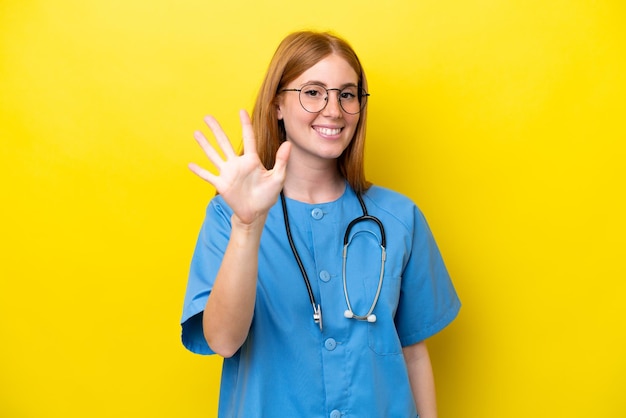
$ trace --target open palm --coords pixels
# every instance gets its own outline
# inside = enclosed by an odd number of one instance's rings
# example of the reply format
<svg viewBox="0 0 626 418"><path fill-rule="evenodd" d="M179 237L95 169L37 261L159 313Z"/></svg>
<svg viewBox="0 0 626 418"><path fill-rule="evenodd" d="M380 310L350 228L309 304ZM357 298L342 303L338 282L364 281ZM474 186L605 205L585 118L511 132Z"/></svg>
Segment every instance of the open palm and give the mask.
<svg viewBox="0 0 626 418"><path fill-rule="evenodd" d="M235 152L228 138L217 121L211 116L206 116L205 121L215 137L217 144L225 157L222 157L201 132L197 132L193 135L219 173L217 175L193 163L189 164L191 171L214 186L242 223L249 224L266 215L270 208L274 205L283 186L286 173L286 168L290 150L290 143L284 142L277 152L274 168L267 170L263 165L258 157L253 130L248 113L242 110L240 114L243 136L243 154L239 155Z"/></svg>

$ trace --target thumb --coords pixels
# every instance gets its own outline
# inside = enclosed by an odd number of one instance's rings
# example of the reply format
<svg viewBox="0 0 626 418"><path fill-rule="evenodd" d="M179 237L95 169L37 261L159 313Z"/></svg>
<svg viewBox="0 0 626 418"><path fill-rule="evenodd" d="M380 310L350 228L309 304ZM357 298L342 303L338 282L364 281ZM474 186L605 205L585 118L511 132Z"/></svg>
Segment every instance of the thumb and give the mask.
<svg viewBox="0 0 626 418"><path fill-rule="evenodd" d="M292 144L288 141L284 141L280 146L276 154L275 163L273 169L274 172L277 172L280 176L284 176L291 150Z"/></svg>

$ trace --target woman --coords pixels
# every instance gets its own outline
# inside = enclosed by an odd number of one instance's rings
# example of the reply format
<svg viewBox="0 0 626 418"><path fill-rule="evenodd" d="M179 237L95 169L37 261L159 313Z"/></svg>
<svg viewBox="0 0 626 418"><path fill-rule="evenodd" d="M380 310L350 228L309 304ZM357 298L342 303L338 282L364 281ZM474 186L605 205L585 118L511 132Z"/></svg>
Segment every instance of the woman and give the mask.
<svg viewBox="0 0 626 418"><path fill-rule="evenodd" d="M244 151L238 156L217 122L211 116L205 119L224 155L223 159L200 132L194 136L219 174L214 174L192 163L190 169L215 187L219 194L210 201L192 261L182 320L183 344L193 352L204 354L216 353L224 357L219 406L219 417L417 417L436 417L434 382L425 340L445 327L457 316L460 304L434 240L421 212L409 199L390 190L368 184L364 177L363 158L368 94L366 78L356 54L345 41L328 33L298 32L286 37L275 52L255 105L252 121L241 111Z"/></svg>

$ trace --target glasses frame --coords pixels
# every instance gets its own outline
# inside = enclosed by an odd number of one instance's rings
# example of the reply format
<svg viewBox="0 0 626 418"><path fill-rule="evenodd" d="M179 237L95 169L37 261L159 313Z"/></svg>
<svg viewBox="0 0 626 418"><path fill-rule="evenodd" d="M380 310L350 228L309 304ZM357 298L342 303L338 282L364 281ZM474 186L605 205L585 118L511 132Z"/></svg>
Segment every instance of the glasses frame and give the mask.
<svg viewBox="0 0 626 418"><path fill-rule="evenodd" d="M330 91L338 91L337 99L342 110L343 111L348 114L355 115L361 113L367 104L367 98L371 95L361 87L357 87L358 91L360 89L359 104L360 102L359 111L355 113L347 111L343 106L340 95L342 91L351 86L344 87L343 89L337 88L327 88L321 85L317 84L308 84L299 89L292 88L291 90L286 88L279 91L284 92L298 92L299 101L302 107L306 112L311 113L319 113L323 111L327 106L329 101ZM306 108L302 102L301 96L301 92L308 86L320 87L326 91L326 95L324 99L325 103L321 109L317 111L311 111Z"/></svg>

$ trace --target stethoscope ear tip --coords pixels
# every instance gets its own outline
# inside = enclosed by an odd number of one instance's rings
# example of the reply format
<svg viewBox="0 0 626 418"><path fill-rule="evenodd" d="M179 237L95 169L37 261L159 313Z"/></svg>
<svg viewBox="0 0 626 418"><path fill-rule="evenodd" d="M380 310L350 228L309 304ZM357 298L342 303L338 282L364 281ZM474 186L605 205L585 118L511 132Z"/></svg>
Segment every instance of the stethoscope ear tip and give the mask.
<svg viewBox="0 0 626 418"><path fill-rule="evenodd" d="M344 311L344 317L348 319L352 319L365 320L370 323L373 323L377 321L377 318L375 314L371 314L367 315L367 317L364 316L360 317L355 315L354 312L348 309Z"/></svg>

